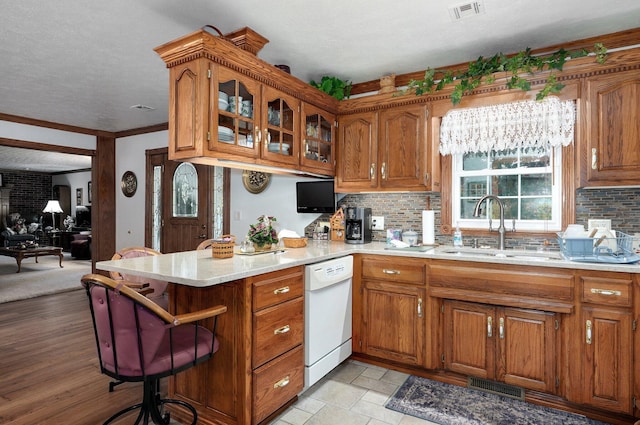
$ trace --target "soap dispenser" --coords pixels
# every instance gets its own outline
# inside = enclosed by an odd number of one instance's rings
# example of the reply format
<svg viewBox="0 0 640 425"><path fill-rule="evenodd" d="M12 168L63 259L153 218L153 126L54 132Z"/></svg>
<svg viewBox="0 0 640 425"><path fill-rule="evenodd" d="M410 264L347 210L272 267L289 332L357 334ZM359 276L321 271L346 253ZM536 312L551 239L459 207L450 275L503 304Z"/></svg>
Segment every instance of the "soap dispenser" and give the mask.
<svg viewBox="0 0 640 425"><path fill-rule="evenodd" d="M453 243L454 247L461 247L463 246L462 233L460 229L459 224L457 224L456 229L453 235Z"/></svg>

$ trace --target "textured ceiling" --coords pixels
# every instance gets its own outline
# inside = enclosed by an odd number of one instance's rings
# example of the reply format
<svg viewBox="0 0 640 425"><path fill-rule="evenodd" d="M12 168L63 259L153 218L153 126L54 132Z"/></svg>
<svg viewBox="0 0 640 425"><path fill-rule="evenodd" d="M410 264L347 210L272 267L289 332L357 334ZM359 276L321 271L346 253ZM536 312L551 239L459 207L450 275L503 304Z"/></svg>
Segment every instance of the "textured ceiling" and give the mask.
<svg viewBox="0 0 640 425"><path fill-rule="evenodd" d="M86 170L91 169L91 157L87 156L36 150L18 148L0 145L0 171L12 170L17 171L25 171L49 173L59 173L71 171Z"/></svg>
<svg viewBox="0 0 640 425"><path fill-rule="evenodd" d="M293 75L305 81L327 74L358 82L374 80L387 73L403 73L473 60L480 55L515 52L526 47L536 48L637 27L640 21L640 0L528 0L487 0L482 2L485 13L455 22L450 17L448 8L466 2L453 0L325 0L317 2L273 0L188 0L56 0L0 0L0 113L9 114L104 131L120 131L167 122L168 72L153 48L211 23L226 33L248 25L271 41L258 55L269 63L290 65ZM151 106L156 110L144 111L129 108L139 104Z"/></svg>

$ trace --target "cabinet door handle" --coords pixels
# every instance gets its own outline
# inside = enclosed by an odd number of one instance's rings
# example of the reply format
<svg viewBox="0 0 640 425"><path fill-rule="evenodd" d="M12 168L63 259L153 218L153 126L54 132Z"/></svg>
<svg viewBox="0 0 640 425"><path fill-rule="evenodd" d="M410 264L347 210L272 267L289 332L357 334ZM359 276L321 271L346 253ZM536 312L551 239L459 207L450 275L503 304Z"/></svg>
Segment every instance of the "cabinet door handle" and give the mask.
<svg viewBox="0 0 640 425"><path fill-rule="evenodd" d="M289 376L285 376L285 377L275 383L274 383L273 387L274 389L281 388L287 386L290 382L290 378Z"/></svg>
<svg viewBox="0 0 640 425"><path fill-rule="evenodd" d="M493 327L492 318L493 317L489 316L487 318L487 337L490 338L493 336L492 327Z"/></svg>
<svg viewBox="0 0 640 425"><path fill-rule="evenodd" d="M264 131L264 136L266 144L271 142L271 136L267 128L266 128L262 131Z"/></svg>
<svg viewBox="0 0 640 425"><path fill-rule="evenodd" d="M290 331L290 326L288 325L286 325L282 327L274 330L274 335L283 334L284 334Z"/></svg>
<svg viewBox="0 0 640 425"><path fill-rule="evenodd" d="M374 180L373 179L375 178L375 174L376 164L374 163L372 163L370 167L370 179Z"/></svg>
<svg viewBox="0 0 640 425"><path fill-rule="evenodd" d="M260 144L262 136L262 134L259 128L257 126L255 129L255 135L256 143L259 144Z"/></svg>
<svg viewBox="0 0 640 425"><path fill-rule="evenodd" d="M499 321L499 337L500 339L504 339L504 326L505 328L504 318L500 318Z"/></svg>
<svg viewBox="0 0 640 425"><path fill-rule="evenodd" d="M592 148L592 153L591 168L594 170L598 169L597 168L597 150L596 148Z"/></svg>
<svg viewBox="0 0 640 425"><path fill-rule="evenodd" d="M289 286L285 286L274 290L273 293L274 294L276 295L281 294L287 293L290 291L290 287Z"/></svg>
<svg viewBox="0 0 640 425"><path fill-rule="evenodd" d="M422 298L418 298L417 310L418 318L422 318L423 316L423 310L422 305L423 301Z"/></svg>
<svg viewBox="0 0 640 425"><path fill-rule="evenodd" d="M621 296L622 292L618 290L610 290L604 289L592 288L590 293L596 294L610 296Z"/></svg>
<svg viewBox="0 0 640 425"><path fill-rule="evenodd" d="M425 183L428 183L430 179L430 173L425 173Z"/></svg>
<svg viewBox="0 0 640 425"><path fill-rule="evenodd" d="M386 180L386 164L387 163L383 162L381 168L381 178L384 180Z"/></svg>
<svg viewBox="0 0 640 425"><path fill-rule="evenodd" d="M589 346L592 342L592 324L591 320L587 320L586 323L586 344L589 344Z"/></svg>
<svg viewBox="0 0 640 425"><path fill-rule="evenodd" d="M400 271L391 269L383 269L383 273L393 275L399 275L400 273Z"/></svg>

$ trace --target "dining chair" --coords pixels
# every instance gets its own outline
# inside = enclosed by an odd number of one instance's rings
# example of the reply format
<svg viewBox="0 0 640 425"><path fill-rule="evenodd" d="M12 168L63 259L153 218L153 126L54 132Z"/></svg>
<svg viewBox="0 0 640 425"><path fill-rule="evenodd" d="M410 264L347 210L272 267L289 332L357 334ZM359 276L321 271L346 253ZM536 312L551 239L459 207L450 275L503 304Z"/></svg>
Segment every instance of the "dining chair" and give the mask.
<svg viewBox="0 0 640 425"><path fill-rule="evenodd" d="M127 285L137 290L158 304L164 309L168 309L168 300L166 292L168 282L136 275L126 274L112 271L108 273L112 279L125 281ZM125 259L161 255L159 251L146 247L133 246L121 249L112 256L111 260Z"/></svg>
<svg viewBox="0 0 640 425"><path fill-rule="evenodd" d="M198 414L194 407L182 400L162 398L159 389L159 379L178 373L210 359L219 348L219 342L215 335L218 316L226 312L227 306L219 305L195 312L173 315L148 298L123 283L98 274L87 274L81 279L89 300L101 373L123 382L143 382L143 397L141 402L118 411L105 421L103 425L108 425L117 419L139 409L134 425L142 424L170 425L170 414L164 407L170 403L191 412L193 425L197 424Z"/></svg>

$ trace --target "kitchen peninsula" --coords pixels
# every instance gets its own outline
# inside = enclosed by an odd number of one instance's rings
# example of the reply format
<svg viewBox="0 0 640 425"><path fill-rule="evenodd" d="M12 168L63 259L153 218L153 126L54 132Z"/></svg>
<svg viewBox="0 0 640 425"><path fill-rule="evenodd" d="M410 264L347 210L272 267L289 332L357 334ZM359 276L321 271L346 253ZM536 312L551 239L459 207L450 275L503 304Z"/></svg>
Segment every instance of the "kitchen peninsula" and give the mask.
<svg viewBox="0 0 640 425"><path fill-rule="evenodd" d="M98 269L124 272L175 282L170 287L170 308L175 314L201 308L213 303L227 305L228 311L220 320L218 330L222 348L212 360L170 380L170 396L184 399L199 409L201 423L254 424L264 422L295 398L302 388L303 357L302 312L296 309L304 295L303 265L354 254L353 301L353 346L354 358L465 386L468 376L521 389L527 401L573 411L615 424L632 423L640 414L635 404L640 394L640 374L635 372L634 361L640 354L640 340L635 331L640 313L640 266L569 262L554 252L511 250L500 252L466 248L439 247L425 252L386 249L385 243L350 245L339 242L311 241L308 247L252 256L238 255L225 259L213 259L209 251L194 251L97 263ZM265 335L259 321L265 312L278 316L274 327L291 326L282 342L273 339L267 346L277 348L267 359L262 354Z"/></svg>

